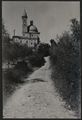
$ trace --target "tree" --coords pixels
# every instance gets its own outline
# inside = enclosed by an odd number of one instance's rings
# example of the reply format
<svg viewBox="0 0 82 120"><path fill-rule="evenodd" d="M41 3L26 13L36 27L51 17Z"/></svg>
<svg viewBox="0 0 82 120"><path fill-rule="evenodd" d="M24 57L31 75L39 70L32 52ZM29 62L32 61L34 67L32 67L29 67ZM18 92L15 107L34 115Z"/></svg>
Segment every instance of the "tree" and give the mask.
<svg viewBox="0 0 82 120"><path fill-rule="evenodd" d="M80 25L79 21L75 18L70 20L71 22L71 26L70 27L72 32L72 36L75 38L73 39L79 41L80 39Z"/></svg>
<svg viewBox="0 0 82 120"><path fill-rule="evenodd" d="M10 42L10 38L8 33L2 20L2 60L3 62L7 61L9 64L9 52Z"/></svg>
<svg viewBox="0 0 82 120"><path fill-rule="evenodd" d="M49 51L50 45L47 43L40 43L37 50L39 54L40 54L44 57L49 55Z"/></svg>
<svg viewBox="0 0 82 120"><path fill-rule="evenodd" d="M75 50L79 51L80 49L80 25L79 21L75 18L70 20L71 22L71 26L70 26L72 34L71 33L72 39L72 43L74 46Z"/></svg>
<svg viewBox="0 0 82 120"><path fill-rule="evenodd" d="M80 69L81 71L80 66L80 24L78 20L76 19L72 19L71 22L70 28L70 32L66 31L60 36L58 41L60 41L57 44L57 48L56 45L53 45L53 48L51 54L52 62L51 60L53 72L52 73L53 79L55 83L55 85L61 95L66 101L66 103L70 105L72 109L77 109L78 107L79 96L79 92L80 86L79 87L80 79ZM55 79L55 77L58 77L58 79ZM53 43L55 42L53 41L52 41ZM56 62L55 60L56 58ZM67 92L68 90L68 94ZM58 49L55 49L56 48Z"/></svg>

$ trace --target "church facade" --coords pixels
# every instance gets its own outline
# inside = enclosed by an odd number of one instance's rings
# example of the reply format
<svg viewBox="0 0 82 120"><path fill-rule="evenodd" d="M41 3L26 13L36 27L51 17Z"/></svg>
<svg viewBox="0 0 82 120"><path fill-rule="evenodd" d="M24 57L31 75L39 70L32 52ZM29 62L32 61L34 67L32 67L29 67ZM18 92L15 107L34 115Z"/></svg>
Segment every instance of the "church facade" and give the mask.
<svg viewBox="0 0 82 120"><path fill-rule="evenodd" d="M22 17L22 36L16 36L14 32L14 36L12 37L14 42L18 43L22 45L25 44L29 47L35 48L33 47L35 47L39 44L40 40L39 35L40 35L40 31L39 33L38 30L36 26L34 25L33 20L30 21L30 25L26 24L29 23L27 21L28 17L26 12L24 9L24 13Z"/></svg>

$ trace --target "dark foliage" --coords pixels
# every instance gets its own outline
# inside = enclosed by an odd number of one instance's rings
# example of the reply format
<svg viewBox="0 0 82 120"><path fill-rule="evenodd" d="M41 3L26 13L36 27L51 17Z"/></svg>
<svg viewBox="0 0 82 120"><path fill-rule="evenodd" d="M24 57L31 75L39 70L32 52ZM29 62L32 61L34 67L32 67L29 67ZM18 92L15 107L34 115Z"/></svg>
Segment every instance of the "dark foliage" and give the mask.
<svg viewBox="0 0 82 120"><path fill-rule="evenodd" d="M28 57L30 58L28 58L33 67L40 67L44 65L45 61L43 57L42 58L42 54L34 53L36 54L34 54L30 56Z"/></svg>
<svg viewBox="0 0 82 120"><path fill-rule="evenodd" d="M3 90L4 94L3 95L4 99L3 97L4 101L6 101L6 98L10 96L18 86L22 83L22 84L25 83L24 78L25 77L27 77L31 72L32 74L32 68L29 68L29 66L25 61L21 61L20 63L19 61L15 67L2 72L3 82Z"/></svg>
<svg viewBox="0 0 82 120"><path fill-rule="evenodd" d="M78 110L78 104L80 101L80 93L79 95L80 91L80 26L79 22L75 19L72 19L71 26L71 34L67 33L69 32L64 32L60 38L59 36L59 43L58 41L57 46L55 45L51 46L51 62L53 71L52 73L52 77L54 81L56 87L60 94L66 102L73 110Z"/></svg>
<svg viewBox="0 0 82 120"><path fill-rule="evenodd" d="M42 57L46 57L49 56L49 51L50 45L47 43L40 43L37 49L38 54L42 55Z"/></svg>
<svg viewBox="0 0 82 120"><path fill-rule="evenodd" d="M18 62L15 66L15 67L7 71L5 75L6 79L8 79L17 83L24 82L23 79L28 73L32 72L32 68L29 68L28 64L24 61L20 61L22 62Z"/></svg>

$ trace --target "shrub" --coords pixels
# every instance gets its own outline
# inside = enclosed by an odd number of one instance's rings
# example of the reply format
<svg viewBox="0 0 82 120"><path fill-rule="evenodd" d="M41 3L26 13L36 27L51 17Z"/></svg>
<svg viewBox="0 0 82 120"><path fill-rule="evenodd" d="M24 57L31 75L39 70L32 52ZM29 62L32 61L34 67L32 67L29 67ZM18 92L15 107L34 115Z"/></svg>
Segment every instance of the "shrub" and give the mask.
<svg viewBox="0 0 82 120"><path fill-rule="evenodd" d="M75 23L72 22L71 24L73 24L70 26L74 28L72 30L70 35L68 32L64 32L60 38L59 37L59 42L57 43L57 47L53 46L53 49L51 49L52 53L51 51L51 62L53 71L52 73L52 77L54 81L56 87L59 92L63 98L65 101L66 99L67 104L69 104L70 105L72 109L76 109L77 110L79 102L79 95L80 85L79 87L80 79L80 45L79 47L80 43L79 44L80 40L80 37L76 36L79 34L80 36L79 32L77 35L74 31L77 31L74 29L78 29L77 28ZM76 19L74 19L74 22L75 22ZM79 23L77 25L80 26Z"/></svg>
<svg viewBox="0 0 82 120"><path fill-rule="evenodd" d="M39 54L43 56L41 57L45 57L49 56L49 51L50 45L47 43L40 43L37 48L38 55Z"/></svg>
<svg viewBox="0 0 82 120"><path fill-rule="evenodd" d="M36 53L34 54L30 56L29 55L29 59L28 57L29 61L32 65L33 66L38 67L42 67L40 66L44 65L45 61L43 57L42 56L42 55Z"/></svg>

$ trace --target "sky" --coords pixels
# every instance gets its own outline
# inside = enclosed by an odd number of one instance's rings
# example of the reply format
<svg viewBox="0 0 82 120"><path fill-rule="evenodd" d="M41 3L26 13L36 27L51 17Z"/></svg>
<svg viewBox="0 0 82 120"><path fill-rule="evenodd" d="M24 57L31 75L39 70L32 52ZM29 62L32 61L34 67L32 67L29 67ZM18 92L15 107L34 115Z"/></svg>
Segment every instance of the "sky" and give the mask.
<svg viewBox="0 0 82 120"><path fill-rule="evenodd" d="M74 18L78 18L76 19L80 20L80 2L75 1L77 2L70 1L72 2L68 2L62 1L64 2L50 1L32 1L19 1L21 2L13 1L3 1L2 4L2 17L6 27L12 38L13 33L14 34L13 30L15 29L16 33L16 35L22 35L22 19L21 17L23 14L25 8L26 10L28 18L27 21L28 26L30 24L30 20L33 20L34 24L38 29L38 30L40 33L40 38L42 42L48 42L49 44L50 39L55 39L57 34L60 35L66 30L69 30L70 23L70 19Z"/></svg>

